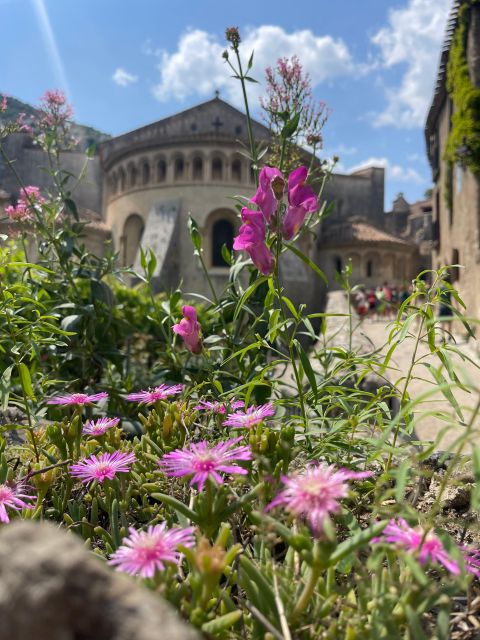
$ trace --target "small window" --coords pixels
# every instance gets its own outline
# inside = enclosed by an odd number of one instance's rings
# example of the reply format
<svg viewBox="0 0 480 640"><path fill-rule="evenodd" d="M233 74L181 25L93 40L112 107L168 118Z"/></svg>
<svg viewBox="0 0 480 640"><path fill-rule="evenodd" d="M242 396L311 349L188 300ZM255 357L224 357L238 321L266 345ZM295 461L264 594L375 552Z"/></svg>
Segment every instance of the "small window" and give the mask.
<svg viewBox="0 0 480 640"><path fill-rule="evenodd" d="M451 270L451 279L452 283L458 281L460 277L460 270L459 266L453 266ZM452 252L452 265L459 265L460 263L460 257L459 250L457 249L453 249Z"/></svg>
<svg viewBox="0 0 480 640"><path fill-rule="evenodd" d="M373 262L372 260L368 260L366 264L366 277L370 277L369 278L373 276Z"/></svg>
<svg viewBox="0 0 480 640"><path fill-rule="evenodd" d="M126 177L125 172L123 168L120 168L119 173L119 185L120 191L124 191L125 190L126 182Z"/></svg>
<svg viewBox="0 0 480 640"><path fill-rule="evenodd" d="M148 162L144 162L142 166L142 182L144 186L150 182L150 166Z"/></svg>
<svg viewBox="0 0 480 640"><path fill-rule="evenodd" d="M235 159L232 163L232 177L233 181L241 183L242 179L242 167L241 160L239 159Z"/></svg>
<svg viewBox="0 0 480 640"><path fill-rule="evenodd" d="M157 182L162 182L166 180L167 166L165 160L162 159L157 162Z"/></svg>
<svg viewBox="0 0 480 640"><path fill-rule="evenodd" d="M203 161L201 157L196 157L193 159L192 168L192 174L193 180L202 180L203 176Z"/></svg>
<svg viewBox="0 0 480 640"><path fill-rule="evenodd" d="M123 265L126 266L130 266L134 264L143 234L144 228L143 220L139 214L131 214L127 219L124 226L122 239L123 245L122 251Z"/></svg>
<svg viewBox="0 0 480 640"><path fill-rule="evenodd" d="M135 166L131 165L129 168L129 186L131 187L135 187L137 183L137 170Z"/></svg>
<svg viewBox="0 0 480 640"><path fill-rule="evenodd" d="M217 267L224 267L228 266L222 255L222 248L225 244L229 251L231 251L233 246L234 228L233 224L229 220L221 219L214 223L212 231L212 266Z"/></svg>
<svg viewBox="0 0 480 640"><path fill-rule="evenodd" d="M223 164L221 159L219 158L214 158L212 161L212 179L215 180L222 180L223 178Z"/></svg>
<svg viewBox="0 0 480 640"><path fill-rule="evenodd" d="M174 168L174 176L175 180L177 180L183 178L185 169L184 160L182 157L178 157L175 161Z"/></svg>
<svg viewBox="0 0 480 640"><path fill-rule="evenodd" d="M343 262L341 257L339 256L335 256L334 259L335 271L340 274L342 272L343 266Z"/></svg>

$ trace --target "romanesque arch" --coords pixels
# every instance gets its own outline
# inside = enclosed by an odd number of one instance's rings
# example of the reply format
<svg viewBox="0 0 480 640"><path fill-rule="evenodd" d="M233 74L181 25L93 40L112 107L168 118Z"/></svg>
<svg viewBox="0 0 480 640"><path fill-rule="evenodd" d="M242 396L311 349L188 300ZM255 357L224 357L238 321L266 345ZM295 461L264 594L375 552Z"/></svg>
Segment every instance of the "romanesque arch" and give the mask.
<svg viewBox="0 0 480 640"><path fill-rule="evenodd" d="M160 183L165 181L167 176L167 164L165 158L158 158L156 161L156 181Z"/></svg>
<svg viewBox="0 0 480 640"><path fill-rule="evenodd" d="M233 244L233 240L238 224L237 216L234 211L227 209L219 209L210 213L206 221L204 229L205 250L209 266L215 268L223 268L227 267L222 255L222 246L226 245L231 252Z"/></svg>
<svg viewBox="0 0 480 640"><path fill-rule="evenodd" d="M185 170L186 172L185 164L185 160L183 155L178 155L173 159L174 173L174 180L183 180L185 177Z"/></svg>
<svg viewBox="0 0 480 640"><path fill-rule="evenodd" d="M142 159L141 163L141 167L142 185L148 185L150 182L150 163L148 159Z"/></svg>
<svg viewBox="0 0 480 640"><path fill-rule="evenodd" d="M224 160L220 156L216 155L211 159L211 174L212 180L223 180L224 170Z"/></svg>
<svg viewBox="0 0 480 640"><path fill-rule="evenodd" d="M202 155L195 155L191 161L192 171L192 179L196 181L203 180L204 176L204 163Z"/></svg>
<svg viewBox="0 0 480 640"><path fill-rule="evenodd" d="M128 179L128 185L131 189L138 185L137 184L138 180L138 171L136 166L133 162L128 165L127 169Z"/></svg>
<svg viewBox="0 0 480 640"><path fill-rule="evenodd" d="M132 213L127 218L124 224L123 231L121 238L121 257L123 266L130 266L134 264L140 245L144 229L144 223L142 217L136 213Z"/></svg>
<svg viewBox="0 0 480 640"><path fill-rule="evenodd" d="M231 177L233 182L241 183L243 178L243 173L242 160L238 157L234 157L231 163Z"/></svg>
<svg viewBox="0 0 480 640"><path fill-rule="evenodd" d="M125 191L126 185L126 173L123 167L119 167L121 168L118 170L119 180L119 188L121 192Z"/></svg>

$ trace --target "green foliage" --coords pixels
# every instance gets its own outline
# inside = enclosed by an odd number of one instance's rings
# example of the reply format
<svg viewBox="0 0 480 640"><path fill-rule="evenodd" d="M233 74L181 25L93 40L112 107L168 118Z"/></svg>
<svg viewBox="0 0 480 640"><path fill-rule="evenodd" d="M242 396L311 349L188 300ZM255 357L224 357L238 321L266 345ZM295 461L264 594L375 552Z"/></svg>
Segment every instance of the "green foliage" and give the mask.
<svg viewBox="0 0 480 640"><path fill-rule="evenodd" d="M470 77L466 50L467 46L467 38L471 7L479 4L474 0L470 0L459 7L458 25L454 35L450 50L447 71L447 90L453 102L454 110L451 120L451 128L447 139L444 158L447 164L447 174L445 178L445 186L447 206L451 207L452 171L453 165L457 162L465 163L476 177L480 179L480 88L475 87ZM465 157L458 157L458 149L465 145L468 151Z"/></svg>

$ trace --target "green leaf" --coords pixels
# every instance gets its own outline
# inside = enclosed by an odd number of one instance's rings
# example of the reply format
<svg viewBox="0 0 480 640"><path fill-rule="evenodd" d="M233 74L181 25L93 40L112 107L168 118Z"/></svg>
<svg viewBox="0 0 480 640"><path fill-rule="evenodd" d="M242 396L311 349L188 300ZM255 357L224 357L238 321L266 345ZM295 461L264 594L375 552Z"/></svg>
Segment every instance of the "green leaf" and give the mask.
<svg viewBox="0 0 480 640"><path fill-rule="evenodd" d="M471 506L472 510L478 511L480 508L480 445L473 445L472 450L472 461L475 480L475 485L471 493Z"/></svg>
<svg viewBox="0 0 480 640"><path fill-rule="evenodd" d="M172 496L166 494L160 493L153 493L149 495L154 499L158 501L169 505L176 511L184 516L194 523L198 524L199 520L198 515L194 511L190 509L183 503Z"/></svg>
<svg viewBox="0 0 480 640"><path fill-rule="evenodd" d="M293 343L299 357L305 373L308 379L316 400L318 395L318 390L317 386L316 377L311 365L308 357L298 340L294 339Z"/></svg>
<svg viewBox="0 0 480 640"><path fill-rule="evenodd" d="M448 401L451 404L459 418L464 422L464 417L459 404L454 396L450 387L450 383L446 379L436 368L429 363L424 362L423 364L430 372L434 378L441 392Z"/></svg>
<svg viewBox="0 0 480 640"><path fill-rule="evenodd" d="M253 64L254 55L254 51L252 51L252 52L247 65L247 71L248 71L252 68Z"/></svg>
<svg viewBox="0 0 480 640"><path fill-rule="evenodd" d="M301 112L299 112L292 117L292 118L288 120L282 129L281 134L281 139L287 139L293 136L297 129L300 121Z"/></svg>
<svg viewBox="0 0 480 640"><path fill-rule="evenodd" d="M374 524L356 534L339 544L330 557L328 564L330 566L334 566L350 554L371 541L371 539L380 534L387 525L389 521L385 520Z"/></svg>
<svg viewBox="0 0 480 640"><path fill-rule="evenodd" d="M35 397L32 386L30 372L27 366L22 362L18 364L18 368L21 382L22 388L25 394L31 399L35 399Z"/></svg>
<svg viewBox="0 0 480 640"><path fill-rule="evenodd" d="M79 215L77 207L75 201L70 198L65 198L64 201L65 205L67 208L73 215L78 222L79 220Z"/></svg>
<svg viewBox="0 0 480 640"><path fill-rule="evenodd" d="M325 275L321 269L307 256L293 244L284 242L284 245L291 251L316 273L328 287L328 281Z"/></svg>
<svg viewBox="0 0 480 640"><path fill-rule="evenodd" d="M2 411L5 411L7 409L9 400L11 386L10 384L11 376L14 365L11 365L4 370L0 380L0 396L2 400Z"/></svg>
<svg viewBox="0 0 480 640"><path fill-rule="evenodd" d="M233 321L237 319L244 306L246 302L259 286L269 279L265 276L260 276L262 277L256 279L253 284L248 287L239 300L236 306L233 318Z"/></svg>
<svg viewBox="0 0 480 640"><path fill-rule="evenodd" d="M202 249L202 239L201 234L199 230L198 225L191 215L189 215L188 225L188 229L192 242L197 253L200 253Z"/></svg>
<svg viewBox="0 0 480 640"><path fill-rule="evenodd" d="M243 614L241 610L237 610L218 617L210 621L203 624L201 628L204 633L214 635L221 632L231 628L233 626L240 620Z"/></svg>
<svg viewBox="0 0 480 640"><path fill-rule="evenodd" d="M248 591L249 582L253 582L259 590L261 601L266 607L270 614L275 616L277 612L274 593L270 584L267 580L264 572L259 570L252 560L242 554L239 559L240 565L242 570L239 574L239 584ZM266 612L265 607L261 608L262 613Z"/></svg>

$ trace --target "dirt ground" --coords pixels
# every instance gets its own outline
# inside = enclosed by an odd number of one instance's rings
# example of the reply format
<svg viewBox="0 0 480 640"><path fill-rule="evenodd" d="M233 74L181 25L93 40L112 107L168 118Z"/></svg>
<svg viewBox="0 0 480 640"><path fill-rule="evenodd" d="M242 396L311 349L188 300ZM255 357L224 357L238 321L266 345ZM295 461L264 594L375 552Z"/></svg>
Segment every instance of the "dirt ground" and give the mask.
<svg viewBox="0 0 480 640"><path fill-rule="evenodd" d="M474 362L462 361L460 356L452 352L451 357L455 371L461 381L470 391L464 390L453 384L449 388L460 406L464 419L463 424L443 395L429 370L423 363L430 363L438 368L441 362L429 353L428 347L424 344L420 345L416 356L422 360L413 370L414 379L409 387L411 398L423 398L415 411L415 430L421 440L437 440L437 449L446 450L465 430L476 404L480 397L480 370L476 365L480 366L479 346L475 340L466 341L463 326L459 323L452 328L456 342L451 344L468 356ZM390 321L366 319L361 324L355 320L354 349L368 350L386 345L391 328ZM387 374L390 382L403 390L403 381L411 363L414 346L414 339L407 339L395 352L390 362ZM336 332L335 342L345 343L348 335L347 329L348 322L340 318L330 318L328 322L328 333ZM344 313L349 309L343 292L332 292L329 296L327 312L334 313ZM480 419L477 419L475 426L480 434ZM387 352L389 346L385 346L381 352ZM343 329L339 330L343 322Z"/></svg>

